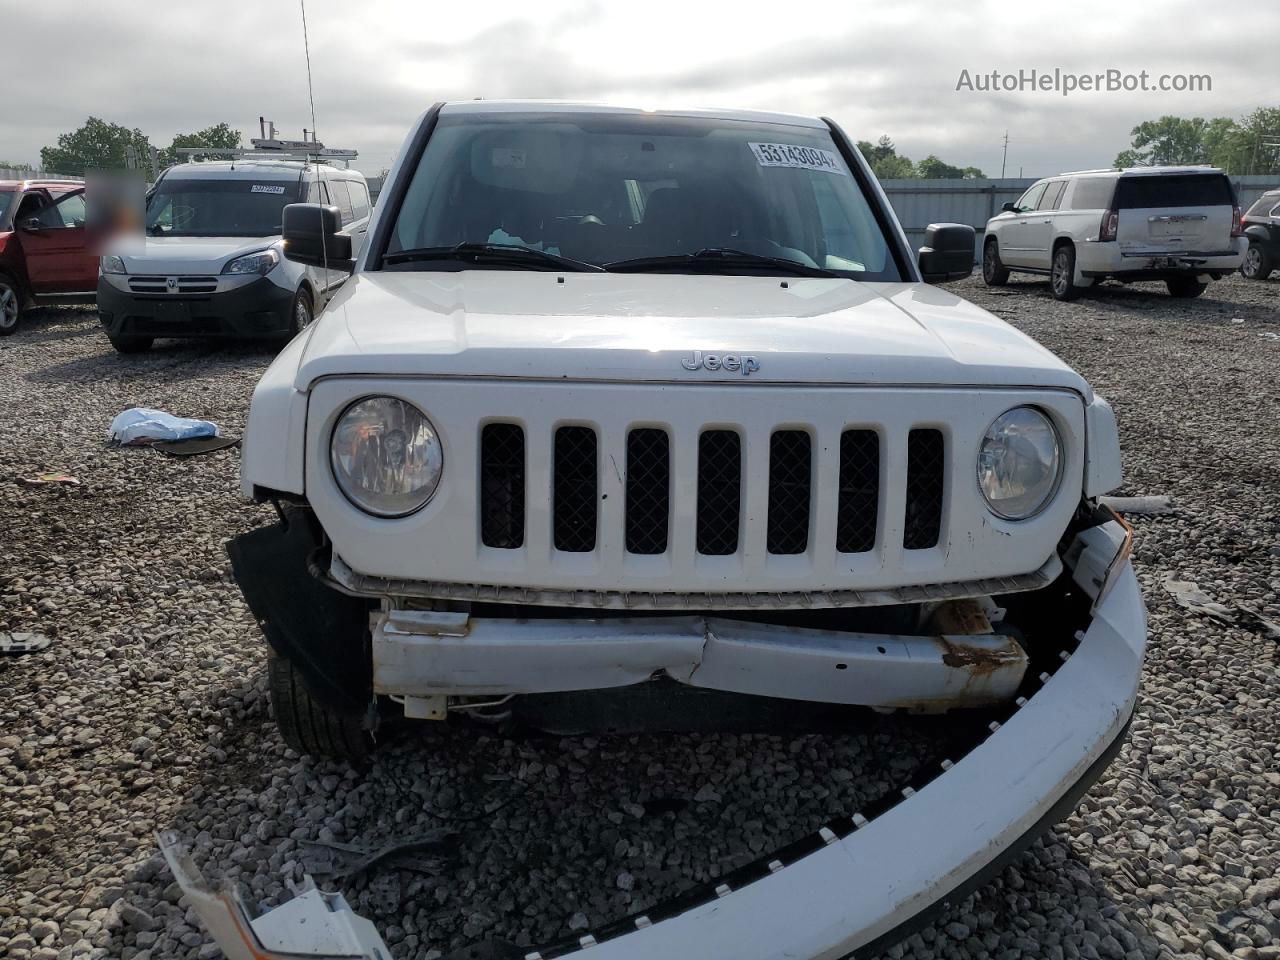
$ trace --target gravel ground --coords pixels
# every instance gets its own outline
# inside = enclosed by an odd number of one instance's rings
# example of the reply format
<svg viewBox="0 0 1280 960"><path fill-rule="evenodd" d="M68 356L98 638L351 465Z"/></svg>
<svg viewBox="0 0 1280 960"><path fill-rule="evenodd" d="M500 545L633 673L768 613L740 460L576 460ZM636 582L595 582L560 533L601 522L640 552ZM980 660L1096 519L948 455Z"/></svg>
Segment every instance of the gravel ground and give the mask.
<svg viewBox="0 0 1280 960"><path fill-rule="evenodd" d="M186 462L103 445L110 416L135 403L213 419L238 436L253 385L271 358L265 350L162 343L146 357L117 358L96 328L91 310L37 312L0 353L0 629L41 631L55 638L49 650L0 661L0 955L13 959L217 957L155 853L154 829L182 830L208 875L238 878L251 904L270 907L285 896L283 878L300 876L301 839L373 842L448 825L459 833L460 853L436 875L387 870L343 888L355 907L381 925L396 958L418 958L486 937L538 944L628 912L731 868L866 802L921 759L926 741L887 726L839 736L506 737L420 731L394 739L367 772L298 757L281 744L268 714L260 635L230 578L222 541L271 518L271 510L238 502L235 449ZM1127 461L1124 493L1170 493L1176 514L1138 519L1137 565L1152 616L1148 669L1130 743L1076 812L986 889L888 953L889 957L1280 957L1280 777L1277 747L1280 648L1260 620L1280 620L1280 284L1233 279L1213 285L1200 301L1171 301L1159 286L1109 287L1072 305L1053 302L1044 282L1016 281L997 291L970 280L952 288L1019 326L1077 366L1118 409ZM1190 580L1232 611L1226 620L1176 606L1165 580ZM18 479L56 470L80 478L77 488L23 486Z"/></svg>

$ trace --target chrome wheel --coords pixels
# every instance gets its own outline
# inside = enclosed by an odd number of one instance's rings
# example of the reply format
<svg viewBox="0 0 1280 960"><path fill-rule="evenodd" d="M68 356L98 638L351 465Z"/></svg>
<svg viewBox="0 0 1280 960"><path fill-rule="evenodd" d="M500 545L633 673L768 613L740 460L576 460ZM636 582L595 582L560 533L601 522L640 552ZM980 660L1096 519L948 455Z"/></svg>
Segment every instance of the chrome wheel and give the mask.
<svg viewBox="0 0 1280 960"><path fill-rule="evenodd" d="M294 308L294 322L296 330L302 330L311 323L312 319L310 306L306 298L300 295L295 299Z"/></svg>
<svg viewBox="0 0 1280 960"><path fill-rule="evenodd" d="M0 329L10 330L16 327L19 318L20 306L18 291L9 282L0 280Z"/></svg>
<svg viewBox="0 0 1280 960"><path fill-rule="evenodd" d="M1261 249L1255 244L1251 244L1246 251L1242 268L1242 272L1245 277L1252 279L1257 278L1261 272L1262 258Z"/></svg>
<svg viewBox="0 0 1280 960"><path fill-rule="evenodd" d="M1066 250L1060 250L1055 256L1053 266L1051 281L1054 292L1060 296L1066 292L1070 279L1070 265Z"/></svg>

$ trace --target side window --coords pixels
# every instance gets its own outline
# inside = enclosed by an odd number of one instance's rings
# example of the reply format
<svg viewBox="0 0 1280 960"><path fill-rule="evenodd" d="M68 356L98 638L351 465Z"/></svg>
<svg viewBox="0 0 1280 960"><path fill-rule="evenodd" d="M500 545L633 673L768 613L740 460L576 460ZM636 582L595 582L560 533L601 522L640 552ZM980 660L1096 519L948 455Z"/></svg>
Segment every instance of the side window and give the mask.
<svg viewBox="0 0 1280 960"><path fill-rule="evenodd" d="M41 212L48 204L47 197L41 192L29 192L23 196L15 216L17 222L22 223L32 218L40 219ZM40 223L44 225L43 218Z"/></svg>
<svg viewBox="0 0 1280 960"><path fill-rule="evenodd" d="M1280 218L1280 203L1279 203L1271 209L1269 216L1273 218Z"/></svg>
<svg viewBox="0 0 1280 960"><path fill-rule="evenodd" d="M354 219L359 220L368 216L370 212L370 202L366 185L359 181L346 181L346 185L350 194Z"/></svg>
<svg viewBox="0 0 1280 960"><path fill-rule="evenodd" d="M1116 180L1109 177L1085 177L1075 181L1070 200L1070 210L1109 210Z"/></svg>
<svg viewBox="0 0 1280 960"><path fill-rule="evenodd" d="M65 196L51 204L44 206L37 215L42 227L57 228L83 226L86 216L86 207L83 192L77 192Z"/></svg>
<svg viewBox="0 0 1280 960"><path fill-rule="evenodd" d="M337 180L331 180L326 184L333 204L339 208L343 226L350 224L354 218L350 196L345 182Z"/></svg>
<svg viewBox="0 0 1280 960"><path fill-rule="evenodd" d="M1052 210L1058 208L1059 202L1067 183L1068 182L1064 180L1049 182L1036 208L1038 210Z"/></svg>
<svg viewBox="0 0 1280 960"><path fill-rule="evenodd" d="M328 205L330 203L328 194L325 188L325 183L318 181L313 181L307 184L307 198L306 202Z"/></svg>
<svg viewBox="0 0 1280 960"><path fill-rule="evenodd" d="M1047 185L1046 183L1041 183L1031 187L1017 202L1017 207L1020 213L1034 210L1045 190Z"/></svg>

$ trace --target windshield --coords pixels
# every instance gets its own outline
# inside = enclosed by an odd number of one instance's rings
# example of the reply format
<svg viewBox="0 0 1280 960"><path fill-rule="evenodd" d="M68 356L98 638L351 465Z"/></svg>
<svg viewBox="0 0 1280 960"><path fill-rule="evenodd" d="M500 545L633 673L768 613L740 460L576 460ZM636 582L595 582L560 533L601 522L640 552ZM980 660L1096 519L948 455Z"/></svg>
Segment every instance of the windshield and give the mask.
<svg viewBox="0 0 1280 960"><path fill-rule="evenodd" d="M459 244L500 244L527 248L606 267L649 258L676 258L680 261L643 264L659 272L780 273L761 258L784 260L863 280L901 280L886 237L861 189L825 128L700 118L619 115L522 113L440 117L410 184L390 236L387 254L451 248ZM418 260L402 257L392 261L395 269L459 269L447 258ZM729 250L751 256L692 258L706 250ZM511 262L489 265L513 270Z"/></svg>
<svg viewBox="0 0 1280 960"><path fill-rule="evenodd" d="M267 237L281 234L283 206L299 201L299 184L295 181L232 179L195 180L184 178L166 178L161 180L147 203L146 228L149 234L167 236L214 236Z"/></svg>

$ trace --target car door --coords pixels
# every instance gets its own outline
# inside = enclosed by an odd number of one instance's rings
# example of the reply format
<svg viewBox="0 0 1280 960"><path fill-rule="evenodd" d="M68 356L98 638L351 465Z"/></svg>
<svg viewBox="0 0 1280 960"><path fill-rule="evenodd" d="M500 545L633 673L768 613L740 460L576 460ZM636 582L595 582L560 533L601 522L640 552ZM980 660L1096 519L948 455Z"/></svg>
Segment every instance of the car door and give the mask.
<svg viewBox="0 0 1280 960"><path fill-rule="evenodd" d="M342 233L351 237L353 258L359 254L359 247L364 238L363 226L367 224L367 218L362 222L357 222L350 189L351 184L347 181L339 179L329 179L326 184L332 204L339 209L342 225ZM347 279L349 274L344 271L333 270L329 272L329 286L335 287Z"/></svg>
<svg viewBox="0 0 1280 960"><path fill-rule="evenodd" d="M352 220L351 229L353 257L358 259L363 249L371 213L371 203L366 184L360 180L349 180L345 182L351 202L352 210Z"/></svg>
<svg viewBox="0 0 1280 960"><path fill-rule="evenodd" d="M19 210L24 218L17 224L19 240L27 266L28 279L33 293L39 295L93 292L96 286L97 260L88 250L84 190L80 189L54 197L45 197L34 217L27 217L25 210Z"/></svg>
<svg viewBox="0 0 1280 960"><path fill-rule="evenodd" d="M1068 181L1064 180L1050 180L1037 202L1034 214L1028 214L1022 227L1026 245L1027 265L1047 271L1050 267L1050 249L1055 235L1054 216Z"/></svg>
<svg viewBox="0 0 1280 960"><path fill-rule="evenodd" d="M999 249L1001 259L1005 264L1024 267L1037 266L1033 262L1029 224L1030 219L1036 215L1036 207L1045 191L1048 182L1040 182L1029 188L1017 202L1008 222L1001 227Z"/></svg>

